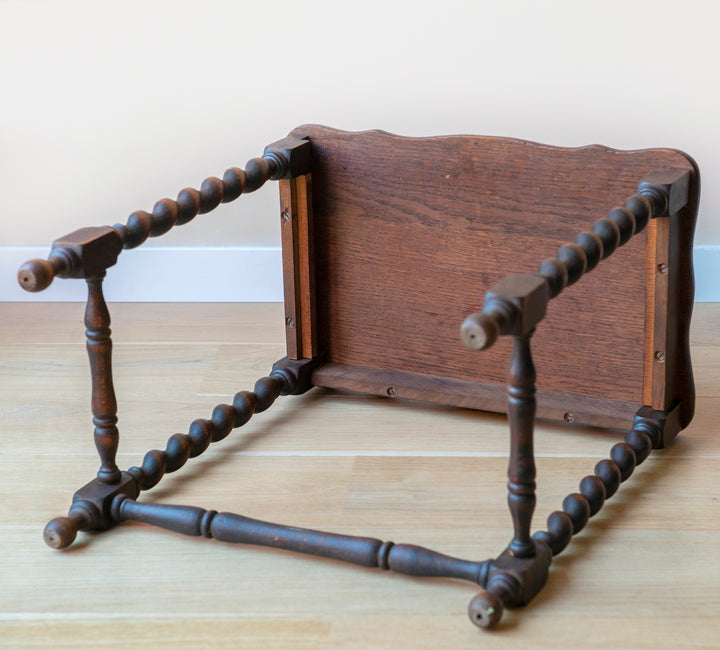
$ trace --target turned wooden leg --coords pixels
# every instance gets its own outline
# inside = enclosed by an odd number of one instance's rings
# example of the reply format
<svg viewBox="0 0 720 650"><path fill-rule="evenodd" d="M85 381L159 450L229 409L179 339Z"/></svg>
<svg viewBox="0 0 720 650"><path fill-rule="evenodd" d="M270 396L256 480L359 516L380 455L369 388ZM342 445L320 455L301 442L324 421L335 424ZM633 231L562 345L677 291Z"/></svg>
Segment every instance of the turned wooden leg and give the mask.
<svg viewBox="0 0 720 650"><path fill-rule="evenodd" d="M46 544L52 548L57 549L62 549L67 547L72 544L76 537L78 530L88 529L92 523L93 515L92 511L81 504L74 504L71 507L67 517L58 517L50 521L46 526L43 532L43 538Z"/></svg>
<svg viewBox="0 0 720 650"><path fill-rule="evenodd" d="M531 522L536 503L535 490L535 480L536 474L533 445L533 431L536 406L535 395L535 380L536 376L530 348L531 331L528 335L513 335L513 350L509 373L508 400L508 414L511 437L511 448L508 472L508 503L514 525L514 536L508 547L510 552L517 557L532 557L535 553L535 548L530 535Z"/></svg>
<svg viewBox="0 0 720 650"><path fill-rule="evenodd" d="M94 441L100 457L101 464L97 476L99 481L110 484L120 482L121 473L115 462L119 439L119 433L117 427L117 404L113 384L111 359L112 347L109 312L103 296L102 285L105 272L86 279L88 286L88 298L85 315L87 347L92 379L92 390L91 407L93 415L94 431Z"/></svg>
<svg viewBox="0 0 720 650"><path fill-rule="evenodd" d="M491 629L497 626L502 618L504 611L503 599L493 591L482 591L472 599L468 607L468 615L471 621L477 626L482 628Z"/></svg>

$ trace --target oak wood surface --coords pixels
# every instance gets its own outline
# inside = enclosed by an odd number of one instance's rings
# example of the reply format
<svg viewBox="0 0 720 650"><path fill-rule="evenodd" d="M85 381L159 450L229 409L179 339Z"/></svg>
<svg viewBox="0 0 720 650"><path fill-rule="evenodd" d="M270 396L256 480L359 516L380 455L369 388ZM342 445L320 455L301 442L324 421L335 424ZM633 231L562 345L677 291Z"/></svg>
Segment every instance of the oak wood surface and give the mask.
<svg viewBox="0 0 720 650"><path fill-rule="evenodd" d="M482 306L484 293L505 275L535 271L540 262L635 192L639 181L652 172L672 168L693 170L693 161L675 150L618 151L596 145L570 150L517 140L471 136L405 138L378 131L348 133L313 125L295 128L292 135L309 138L313 148L313 194L316 271L318 344L341 375L328 368L323 372L323 386L338 387L347 379L347 366L505 385L510 342L504 339L482 354L468 352L458 338L459 323ZM643 405L644 379L658 381L665 376L645 363L649 350L645 334L657 319L646 299L654 276L648 274L648 232L642 232L553 302L533 338L539 390ZM691 246L693 217L683 222L682 246ZM554 411L539 401L539 412ZM674 310L684 319L687 309ZM474 397L464 395L465 406Z"/></svg>
<svg viewBox="0 0 720 650"><path fill-rule="evenodd" d="M279 180L280 201L286 336L288 358L292 359L313 358L317 353L317 340L315 322L315 296L314 267L311 263L313 255L312 183L310 174L305 174L296 178Z"/></svg>
<svg viewBox="0 0 720 650"><path fill-rule="evenodd" d="M720 456L717 422L720 416L720 305L696 305L691 341L698 396L696 417L670 448L654 453L553 563L546 588L525 610L509 612L497 632L483 633L469 624L464 608L477 589L462 581L418 579L265 549L237 547L128 524L98 535L80 535L75 547L61 553L44 547L41 534L47 520L66 511L72 493L98 470L89 411L90 380L84 346L83 305L0 304L0 490L0 648L152 647L163 648L380 648L549 647L718 647L720 503L716 498ZM481 560L500 553L513 532L506 506L507 422L499 415L314 389L304 396L285 397L146 494L142 499L227 510L286 523L430 546L444 552ZM111 305L120 437L118 463L122 468L141 462L143 454L238 390L247 389L285 352L282 305ZM581 437L560 426L542 423L535 429L538 485L535 529L621 437L610 432L584 428Z"/></svg>

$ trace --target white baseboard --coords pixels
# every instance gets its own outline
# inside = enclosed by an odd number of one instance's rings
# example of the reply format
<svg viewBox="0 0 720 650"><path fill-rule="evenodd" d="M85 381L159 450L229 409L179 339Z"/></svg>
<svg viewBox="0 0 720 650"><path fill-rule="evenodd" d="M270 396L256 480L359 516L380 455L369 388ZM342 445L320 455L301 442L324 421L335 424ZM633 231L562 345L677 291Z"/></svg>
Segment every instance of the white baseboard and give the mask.
<svg viewBox="0 0 720 650"><path fill-rule="evenodd" d="M107 302L283 302L281 247L257 247L189 246L185 247L148 247L122 252L116 265L109 270L104 285L104 292ZM43 293L31 294L21 289L16 279L18 267L31 258L46 258L49 252L48 247L0 247L0 301L74 302L87 300L86 284L82 281L56 279Z"/></svg>
<svg viewBox="0 0 720 650"><path fill-rule="evenodd" d="M720 245L699 245L694 247L693 253L694 259L694 266L696 286L695 291L695 302L720 302Z"/></svg>
<svg viewBox="0 0 720 650"><path fill-rule="evenodd" d="M114 302L279 302L283 301L281 247L219 247L150 247L124 252L120 257L117 265L109 271L105 285L106 300ZM17 269L26 261L33 258L45 258L50 250L46 247L0 247L0 302L36 301L41 302L80 302L86 299L85 282L57 280L41 294L30 294L21 289L16 280ZM696 287L695 302L720 302L720 245L699 245L694 248Z"/></svg>

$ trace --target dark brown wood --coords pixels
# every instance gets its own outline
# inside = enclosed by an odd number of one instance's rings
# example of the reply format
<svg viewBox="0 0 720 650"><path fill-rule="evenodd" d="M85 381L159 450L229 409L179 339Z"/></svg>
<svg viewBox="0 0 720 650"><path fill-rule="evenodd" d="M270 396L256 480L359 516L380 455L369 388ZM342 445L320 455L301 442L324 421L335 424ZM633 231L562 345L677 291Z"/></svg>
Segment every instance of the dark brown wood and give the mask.
<svg viewBox="0 0 720 650"><path fill-rule="evenodd" d="M544 317L550 295L548 282L542 275L530 274L514 274L506 277L492 287L486 294L482 312L469 316L463 323L460 329L460 337L464 344L471 349L483 350L492 346L500 335L513 334L524 335L532 332Z"/></svg>
<svg viewBox="0 0 720 650"><path fill-rule="evenodd" d="M314 361L290 363L279 362L269 376L257 380L253 392L243 391L236 394L232 405L222 404L215 407L210 420L199 419L192 422L188 434L175 434L170 437L164 451L152 450L146 454L140 467L132 467L126 472L114 474L112 470L118 438L116 428L113 432L114 396L109 368L109 316L96 306L103 297L97 295L100 278L95 278L90 290L95 294L87 303L92 306L88 327L89 335L88 341L93 377L93 414L98 410L95 436L102 462L98 477L75 493L68 516L55 518L45 528L44 539L51 548L65 548L74 542L78 530L101 530L111 527L116 522L110 514L113 501L118 495L133 498L156 485L165 473L175 471L184 465L190 457L197 457L212 443L224 439L232 429L246 423L254 413L267 409L280 394L298 393L307 388ZM110 386L104 381L109 378Z"/></svg>
<svg viewBox="0 0 720 650"><path fill-rule="evenodd" d="M295 178L309 174L311 170L312 148L307 138L298 138L291 135L267 146L264 151L263 157L276 162L278 169L272 178L279 179L286 179Z"/></svg>
<svg viewBox="0 0 720 650"><path fill-rule="evenodd" d="M469 604L468 609L468 615L472 623L481 628L492 629L496 627L501 621L504 611L503 600L512 600L514 583L507 585L500 583L494 587L493 591L483 591L473 598Z"/></svg>
<svg viewBox="0 0 720 650"><path fill-rule="evenodd" d="M310 359L318 354L315 321L315 296L313 260L313 241L311 176L307 174L296 178L280 180L281 234L283 257L283 272L286 336L288 357L294 359Z"/></svg>
<svg viewBox="0 0 720 650"><path fill-rule="evenodd" d="M675 215L689 204L691 191L692 173L683 167L676 169L666 169L653 172L642 180L639 185L639 192L655 203L659 217Z"/></svg>
<svg viewBox="0 0 720 650"><path fill-rule="evenodd" d="M623 152L595 146L571 150L506 139L464 136L422 139L402 138L379 132L348 134L320 127L302 127L246 164L180 192L176 201L161 199L151 212L133 212L126 225L83 229L56 241L48 260L32 260L20 270L19 280L27 290L42 290L56 276L86 278L89 289L85 323L92 378L92 412L101 464L97 477L76 493L67 516L54 519L45 528L45 541L55 549L70 546L79 530L104 530L124 520L140 521L186 534L292 550L416 576L461 578L485 587L467 609L472 621L483 628L498 625L504 608L526 605L545 584L552 556L561 553L654 449L665 447L691 419L695 397L687 343L693 292L691 254L699 184L696 164L681 152L666 150ZM286 526L201 508L139 503L137 496L272 405L279 395L301 394L316 385L507 412L510 425L508 501L514 537L498 559L479 562L459 559L419 546ZM249 391L237 392L231 404L217 404L209 419L195 419L186 434L172 434L163 450L148 451L141 465L121 473L115 462L119 436L111 368L110 318L102 293L102 279L123 246L129 249L261 186L269 179L280 179L282 232L288 354ZM547 520L547 530L530 535L536 499L533 430L536 411L540 416L604 426L632 425L626 436ZM555 247L558 253L542 262L538 274L529 273L543 254ZM538 348L539 391L530 339ZM506 406L504 366L510 355ZM466 352L462 345L486 351L481 355ZM624 204L596 217L627 195Z"/></svg>
<svg viewBox="0 0 720 650"><path fill-rule="evenodd" d="M317 386L394 398L400 400L431 400L438 404L467 408L477 408L480 403L486 411L505 412L507 403L506 385L502 383L492 384L419 373L412 373L334 363L324 363L313 372L313 384ZM638 407L636 403L575 395L538 389L536 393L537 418L558 421L568 426L585 424L608 428L623 429L631 422Z"/></svg>
<svg viewBox="0 0 720 650"><path fill-rule="evenodd" d="M694 410L694 388L689 353L688 331L694 291L694 278L686 265L691 264L691 246L697 207L697 171L688 172L681 169L647 176L640 185L640 192L662 205L665 214L654 223L654 254L648 262L648 274L652 279L652 303L648 302L648 313L652 320L646 339L646 375L650 376L652 388L644 395L644 404L658 411L670 410L676 402L682 404L681 417L684 426L688 425Z"/></svg>
<svg viewBox="0 0 720 650"><path fill-rule="evenodd" d="M281 235L283 266L283 276L285 319L286 345L287 356L292 359L300 359L303 355L302 327L303 323L301 316L301 289L298 268L299 246L298 235L297 196L295 188L295 179L279 180L280 197Z"/></svg>
<svg viewBox="0 0 720 650"><path fill-rule="evenodd" d="M513 346L508 376L508 390L507 411L510 428L510 457L508 469L508 503L513 523L514 535L507 550L513 557L526 558L535 556L536 548L530 534L533 513L536 505L534 447L533 436L536 408L536 374L531 352L530 341L536 327L544 318L550 295L550 284L542 275L526 274L509 275L492 287L486 295L483 312L467 319L461 328L461 336L468 347L483 350L493 344L498 335L512 334ZM574 253L569 257L560 251L558 259L564 266L564 276L575 280L587 269L586 253L580 246L566 248ZM572 269L570 259L581 262L581 267L576 270ZM482 625L487 623L481 615Z"/></svg>
<svg viewBox="0 0 720 650"><path fill-rule="evenodd" d="M662 449L670 445L674 439L683 428L682 419L684 415L683 402L678 402L673 408L666 411L661 411L647 407L643 407L638 410L633 421L633 428L641 427L652 435L652 443L654 449ZM652 433L659 430L659 434Z"/></svg>
<svg viewBox="0 0 720 650"><path fill-rule="evenodd" d="M48 260L36 259L30 260L22 265L18 272L18 281L21 287L27 291L32 292L36 292L44 290L51 284L53 279L68 267L68 261L64 257L56 256L51 256Z"/></svg>
<svg viewBox="0 0 720 650"><path fill-rule="evenodd" d="M689 158L692 168L689 180L687 205L676 214L670 216L671 229L670 237L674 243L673 265L669 270L675 290L671 295L666 317L675 320L674 335L668 345L674 349L675 365L675 400L680 406L680 425L682 429L688 426L693 417L695 405L695 388L690 354L689 333L694 300L693 243L700 191L700 175L695 161ZM659 324L660 320L657 314L654 323Z"/></svg>
<svg viewBox="0 0 720 650"><path fill-rule="evenodd" d="M73 278L90 278L102 273L115 264L122 249L122 243L115 231L108 227L89 227L80 229L60 238L54 242L48 260L31 260L23 265L18 272L18 281L25 290L34 292L41 291L49 286L54 277Z"/></svg>
<svg viewBox="0 0 720 650"><path fill-rule="evenodd" d="M50 547L57 550L65 548L69 546L75 541L78 530L86 530L90 528L92 514L87 509L80 507L72 508L67 517L57 517L50 521L45 527L43 531L43 538L46 544Z"/></svg>
<svg viewBox="0 0 720 650"><path fill-rule="evenodd" d="M594 223L592 232L580 232L573 243L564 244L558 250L557 257L547 258L540 264L539 275L525 274L507 276L486 293L482 311L467 318L461 327L461 339L468 348L482 350L491 347L500 335L518 331L525 333L531 331L544 317L548 300L558 296L566 287L575 283L587 272L642 230L652 217L665 216L673 188L673 182L660 186L640 182L641 193L629 198L626 204L633 207L613 208L607 217ZM690 172L682 171L678 182L685 190L683 199L679 199L677 190L674 196L674 205L678 209L687 203L687 180ZM658 377L654 384L652 375L648 373L646 358L643 399L656 383L666 386L666 379ZM657 282L650 276L648 294L654 297L657 293ZM648 255L652 256L654 245L649 239ZM646 298L646 313L650 304ZM667 179L667 173L661 177ZM660 307L666 306L666 301Z"/></svg>
<svg viewBox="0 0 720 650"><path fill-rule="evenodd" d="M632 474L636 466L640 465L648 456L652 450L662 448L666 439L670 442L680 428L680 404L670 412L660 412L644 407L638 410L631 428L625 438L625 442L616 444L611 451L611 458L602 460L595 465L594 475L585 477L580 481L579 492L568 495L563 502L563 512L556 511L549 516L547 522L547 531L537 532L532 539L545 543L554 556L562 552L571 541L572 536L580 532L586 525L589 519L598 513L606 501L616 493L621 482L626 481Z"/></svg>
<svg viewBox="0 0 720 650"><path fill-rule="evenodd" d="M232 513L221 513L196 507L138 502L125 494L113 498L111 514L115 522L138 521L186 535L202 536L224 542L265 546L329 558L368 567L374 567L414 576L458 578L478 583L487 572L486 562L476 562L448 556L420 546L384 542L378 539L339 534L278 524L259 520Z"/></svg>
<svg viewBox="0 0 720 650"><path fill-rule="evenodd" d="M111 484L95 479L78 490L73 497L73 502L66 517L59 517L52 520L46 525L43 536L46 543L51 547L57 549L65 548L72 544L79 530L106 530L115 524L111 514L112 503L116 496L123 495L132 498L136 498L139 492L136 481L127 473L123 473L119 481Z"/></svg>
<svg viewBox="0 0 720 650"><path fill-rule="evenodd" d="M533 433L535 417L535 383L536 375L531 353L530 344L532 332L513 335L513 349L509 371L508 400L508 417L510 428L510 457L508 471L508 504L513 522L514 534L508 548L510 553L517 557L529 557L535 554L535 548L530 535L532 516L536 505L535 486L536 471L534 459Z"/></svg>
<svg viewBox="0 0 720 650"><path fill-rule="evenodd" d="M151 214L140 209L130 215L126 224L115 224L114 229L121 239L125 249L135 248L145 242L148 237L156 237L166 233L175 226L187 224L199 214L208 213L220 205L237 199L240 195L255 191L271 179L278 179L286 172L287 162L279 152L248 160L245 170L233 167L225 171L222 178L208 177L201 184L200 190L189 188L182 189L175 200L164 198L155 203Z"/></svg>
<svg viewBox="0 0 720 650"><path fill-rule="evenodd" d="M134 499L143 491L154 487L166 473L177 471L190 458L202 454L211 443L224 439L232 429L247 423L254 413L268 409L279 395L305 392L310 386L309 377L318 360L296 362L281 360L267 377L263 377L256 382L253 391L241 391L235 395L232 405L222 404L215 407L209 420L199 419L191 423L188 434L174 434L168 439L165 451L151 450L146 454L140 467L132 467L126 472L113 474L114 454L118 440L117 430L114 426L114 394L112 390L112 377L109 371L110 357L108 346L110 342L109 315L97 306L100 301L104 306L99 288L101 277L88 282L94 295L88 302L91 315L88 319L88 341L93 377L93 412L96 416L96 442L103 463L97 478L86 485L75 494L68 516L55 518L46 526L44 537L47 544L54 548L65 548L74 542L78 530L105 530L117 522L111 515L113 500L119 495Z"/></svg>
<svg viewBox="0 0 720 650"><path fill-rule="evenodd" d="M203 453L211 443L218 442L227 437L232 430L247 423L254 414L267 410L280 395L287 395L297 390L299 379L310 373L301 364L297 367L282 367L272 371L269 376L259 379L255 384L253 391L241 391L235 394L232 404L219 404L213 409L210 419L196 419L191 423L187 434L174 434L168 439L165 450L150 450L145 456L141 465L131 467L127 472L137 482L138 492L148 490L157 485L165 474L176 471L186 464L188 459L196 457Z"/></svg>
<svg viewBox="0 0 720 650"><path fill-rule="evenodd" d="M528 604L545 585L552 558L551 551L545 543L532 539L533 550L524 557L519 557L508 548L496 559L486 563L480 582L486 590L471 600L468 609L469 618L477 626L483 628L494 628L500 622L505 607L518 607Z"/></svg>
<svg viewBox="0 0 720 650"><path fill-rule="evenodd" d="M121 474L115 460L119 442L119 434L117 426L117 404L113 385L112 368L112 345L109 312L103 296L102 285L105 272L87 279L88 289L88 297L85 315L85 321L87 341L86 346L90 364L92 387L91 407L93 416L95 444L100 457L101 465L97 475L99 481L110 484L120 481Z"/></svg>
<svg viewBox="0 0 720 650"><path fill-rule="evenodd" d="M121 251L121 244L116 233L110 227L88 227L76 231L58 239L53 244L51 255L60 255L70 260L61 277L88 278L101 274L116 263L118 256Z"/></svg>
<svg viewBox="0 0 720 650"><path fill-rule="evenodd" d="M167 233L173 226L186 224L196 216L213 210L221 203L234 200L242 194L258 190L267 180L283 178L289 171L306 167L309 143L291 139L295 146L282 149L268 147L263 157L250 159L245 170L233 167L227 170L221 179L210 176L203 181L200 190L186 188L180 191L176 201L167 198L157 201L151 213L141 210L133 212L125 225L82 228L55 241L48 260L30 260L21 267L18 273L18 282L23 289L33 292L41 291L48 287L56 276L68 278L88 278L98 275L115 264L122 249L136 248L149 238Z"/></svg>
<svg viewBox="0 0 720 650"><path fill-rule="evenodd" d="M315 323L315 298L313 258L313 237L311 159L311 147L308 140L290 136L266 147L264 157L280 161L281 168L279 172L281 230L287 356L291 359L313 359L317 354Z"/></svg>
<svg viewBox="0 0 720 650"><path fill-rule="evenodd" d="M626 206L631 205L632 209L628 207L617 207L610 210L607 217L599 219L594 223L590 232L582 232L577 235L575 242L562 245L558 250L557 257L547 259L541 262L539 271L549 285L551 297L556 297L567 287L578 281L583 275L596 267L600 261L607 258L645 228L649 220L660 215L662 208L656 206L653 201L641 194L636 194L626 200ZM647 244L646 257L651 254L651 245Z"/></svg>
<svg viewBox="0 0 720 650"><path fill-rule="evenodd" d="M346 133L316 126L298 127L292 135L309 138L313 148L313 167L315 238L319 348L333 364L503 385L510 342L501 341L479 362L465 351L456 333L465 316L479 310L484 293L506 274L532 271L548 252L564 244L637 189L638 181L654 171L670 168L693 170L692 162L682 153L667 149L625 152L594 146L568 150L509 139L473 137L403 138L380 132ZM620 248L595 271L564 291L551 306L535 337L539 405L542 391L641 406L643 401L647 236L644 230ZM475 408L494 408L478 399ZM523 246L505 245L520 238ZM632 410L622 425L632 422Z"/></svg>
<svg viewBox="0 0 720 650"><path fill-rule="evenodd" d="M322 357L317 357L313 359L306 359L296 360L286 357L274 363L272 369L271 376L276 377L282 377L287 385L286 394L298 395L304 393L313 388L313 373L323 362Z"/></svg>

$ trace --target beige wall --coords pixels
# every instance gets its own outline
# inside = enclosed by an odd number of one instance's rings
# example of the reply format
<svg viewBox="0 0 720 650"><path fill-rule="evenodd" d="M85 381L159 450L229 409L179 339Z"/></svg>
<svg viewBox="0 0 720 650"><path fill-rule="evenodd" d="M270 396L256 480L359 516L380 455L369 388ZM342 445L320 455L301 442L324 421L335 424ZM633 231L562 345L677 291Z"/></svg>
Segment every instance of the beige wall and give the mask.
<svg viewBox="0 0 720 650"><path fill-rule="evenodd" d="M299 123L318 122L353 130L377 127L410 136L460 132L505 135L569 146L598 142L619 148L666 146L682 148L697 158L705 177L697 244L720 244L720 184L711 182L720 175L720 90L717 67L720 61L714 3L645 1L564 2L402 1L324 2L275 0L267 2L0 1L0 188L2 195L0 247L43 244L82 225L124 222L132 209L150 209L155 200L243 162ZM268 190L226 206L164 236L157 244L278 244L275 192Z"/></svg>

